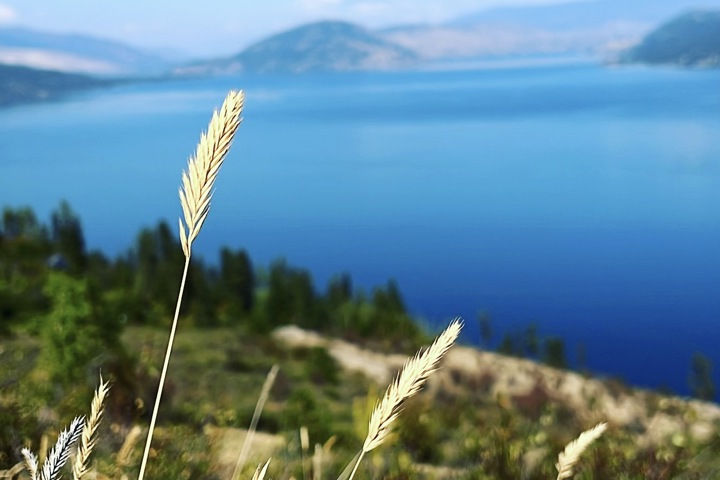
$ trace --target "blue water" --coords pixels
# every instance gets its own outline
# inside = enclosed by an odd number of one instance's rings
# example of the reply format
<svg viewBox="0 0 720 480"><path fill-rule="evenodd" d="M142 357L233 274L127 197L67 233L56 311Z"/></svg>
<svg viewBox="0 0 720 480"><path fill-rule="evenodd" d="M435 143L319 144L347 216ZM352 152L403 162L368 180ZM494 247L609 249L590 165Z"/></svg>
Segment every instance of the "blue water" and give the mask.
<svg viewBox="0 0 720 480"><path fill-rule="evenodd" d="M496 332L537 324L542 334L563 336L573 360L577 344L585 348L589 370L647 387L668 386L686 395L690 360L696 350L710 356L716 365L715 384L720 380L720 72L633 68L609 69L589 65L467 71L353 74L314 77L246 77L132 85L83 94L63 102L18 107L0 111L0 205L31 205L45 218L63 197L81 214L89 245L115 255L130 246L138 230L163 218L175 223L180 211L176 197L181 172L211 114L229 88L246 89L245 122L220 176L212 211L194 250L213 260L221 244L246 248L260 265L281 256L312 271L320 289L334 272L350 272L357 286L368 288L395 277L411 311L435 326L458 314L467 318L466 341L477 339L476 313L490 312Z"/></svg>

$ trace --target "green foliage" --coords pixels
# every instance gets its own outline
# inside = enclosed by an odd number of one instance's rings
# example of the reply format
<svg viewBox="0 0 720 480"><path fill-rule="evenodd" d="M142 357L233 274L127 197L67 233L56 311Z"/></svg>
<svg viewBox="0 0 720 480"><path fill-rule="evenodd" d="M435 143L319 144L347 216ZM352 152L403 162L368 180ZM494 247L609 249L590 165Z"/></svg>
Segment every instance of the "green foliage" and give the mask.
<svg viewBox="0 0 720 480"><path fill-rule="evenodd" d="M352 280L348 273L333 277L328 283L326 297L328 306L332 309L336 309L338 308L347 302L351 301L353 295Z"/></svg>
<svg viewBox="0 0 720 480"><path fill-rule="evenodd" d="M67 201L63 200L58 208L51 215L51 239L54 245L55 254L59 255L60 261L67 264L67 270L72 273L77 274L85 271L87 264L87 259L85 247L85 242L80 219L71 208Z"/></svg>
<svg viewBox="0 0 720 480"><path fill-rule="evenodd" d="M334 358L328 352L326 348L322 347L314 347L309 350L306 360L307 375L315 385L338 385L341 373L340 367Z"/></svg>
<svg viewBox="0 0 720 480"><path fill-rule="evenodd" d="M269 326L283 325L292 323L303 327L317 329L322 327L324 318L322 307L314 288L310 274L305 270L291 267L285 261L281 260L273 263L270 268L268 284L268 290L263 307L264 317Z"/></svg>
<svg viewBox="0 0 720 480"><path fill-rule="evenodd" d="M218 282L218 290L222 299L220 307L224 312L225 316L237 318L249 314L254 306L255 302L255 276L250 258L244 250L234 251L225 247L220 251L220 272Z"/></svg>
<svg viewBox="0 0 720 480"><path fill-rule="evenodd" d="M135 271L134 286L134 292L143 303L148 306L152 305L158 308L146 308L145 312L156 312L156 316L137 319L142 322L161 323L171 316L175 306L178 291L178 287L185 261L183 253L176 235L171 230L168 224L164 221L159 223L154 229L144 228L138 235L135 246L130 254L131 264ZM188 288L187 299L192 299L192 289Z"/></svg>
<svg viewBox="0 0 720 480"><path fill-rule="evenodd" d="M23 444L25 439L38 437L39 430L38 422L36 418L23 412L23 407L15 401L8 402L0 402L0 433L0 470L8 469L21 460L16 447Z"/></svg>
<svg viewBox="0 0 720 480"><path fill-rule="evenodd" d="M51 300L51 310L41 322L41 336L43 343L41 358L53 379L67 385L84 378L86 374L85 370L93 359L97 359L104 350L100 338L107 333L102 332L95 320L89 296L87 281L73 278L64 273L52 272L48 277L43 293Z"/></svg>
<svg viewBox="0 0 720 480"><path fill-rule="evenodd" d="M417 397L407 402L402 414L398 418L396 429L398 441L402 444L403 450L407 451L416 462L436 464L442 462L442 451L438 447L442 439L443 428L435 417L435 412L431 403L427 398Z"/></svg>
<svg viewBox="0 0 720 480"><path fill-rule="evenodd" d="M200 435L193 429L181 426L174 426L167 429L158 429L153 439L153 446L156 454L148 466L147 476L152 479L165 480L215 480L220 478L211 472L211 450L207 437ZM128 472L131 477L137 473Z"/></svg>
<svg viewBox="0 0 720 480"><path fill-rule="evenodd" d="M328 413L327 406L322 403L313 389L307 386L301 386L294 390L287 401L281 415L281 420L284 430L295 432L304 426L308 429L311 445L318 443L323 443L336 433L332 430L331 419Z"/></svg>

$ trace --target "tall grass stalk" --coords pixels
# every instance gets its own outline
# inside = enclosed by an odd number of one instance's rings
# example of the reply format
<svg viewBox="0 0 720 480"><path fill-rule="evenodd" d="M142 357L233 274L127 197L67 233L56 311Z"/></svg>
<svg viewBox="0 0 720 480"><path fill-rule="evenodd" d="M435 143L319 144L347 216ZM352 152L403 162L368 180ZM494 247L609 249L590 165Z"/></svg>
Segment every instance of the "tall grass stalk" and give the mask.
<svg viewBox="0 0 720 480"><path fill-rule="evenodd" d="M404 401L419 392L427 379L437 368L439 362L455 342L462 328L462 322L456 318L435 340L427 349L419 352L406 362L402 370L388 388L381 401L377 403L369 421L368 432L362 449L348 466L352 465L352 469L346 479L352 480L364 455L379 446L386 441L392 429L393 424L400 412ZM347 473L344 472L339 479L344 480Z"/></svg>
<svg viewBox="0 0 720 480"><path fill-rule="evenodd" d="M80 480L86 475L89 465L89 458L95 446L97 438L96 433L101 421L104 410L104 402L109 390L109 383L104 381L101 376L99 385L95 393L91 406L91 411L85 422L76 456L73 465L73 476L74 480Z"/></svg>
<svg viewBox="0 0 720 480"><path fill-rule="evenodd" d="M254 411L251 423L242 446L235 468L230 480L237 480L240 472L243 467L246 460L248 451L253 439L261 413L268 398L272 387L279 371L279 367L276 363L271 369L268 374L264 383Z"/></svg>
<svg viewBox="0 0 720 480"><path fill-rule="evenodd" d="M561 480L572 477L573 473L573 468L577 463L581 454L596 440L604 433L607 427L607 423L600 423L594 427L580 434L577 439L568 444L564 450L558 456L558 460L556 467L558 473L557 480Z"/></svg>
<svg viewBox="0 0 720 480"><path fill-rule="evenodd" d="M109 384L100 379L100 384L95 393L91 406L91 412L89 417L77 416L66 429L61 432L51 452L43 462L42 468L39 467L38 457L27 448L20 450L24 460L24 465L28 472L31 480L54 480L59 479L61 470L69 458L73 445L80 439L80 445L77 450L73 465L73 475L75 480L82 478L88 472L89 458L95 446L97 430L101 421L104 408L104 402L109 390Z"/></svg>
<svg viewBox="0 0 720 480"><path fill-rule="evenodd" d="M230 91L227 96L220 110L213 113L207 132L202 134L195 154L188 162L188 167L182 176L182 184L179 193L184 220L179 219L180 239L185 258L185 262L175 310L149 428L140 469L138 480L143 480L148 459L165 381L171 355L190 262L193 242L199 233L208 213L213 192L214 183L220 168L229 150L240 123L244 97L243 91Z"/></svg>

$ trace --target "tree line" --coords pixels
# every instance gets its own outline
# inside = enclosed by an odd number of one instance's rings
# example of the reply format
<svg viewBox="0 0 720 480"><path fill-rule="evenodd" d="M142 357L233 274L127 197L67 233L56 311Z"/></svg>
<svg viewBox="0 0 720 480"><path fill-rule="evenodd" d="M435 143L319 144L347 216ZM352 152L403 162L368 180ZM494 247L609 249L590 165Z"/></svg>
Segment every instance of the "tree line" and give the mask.
<svg viewBox="0 0 720 480"><path fill-rule="evenodd" d="M125 327L132 324L167 327L173 314L184 257L176 232L164 221L139 231L132 246L112 259L100 251L88 251L80 219L68 203L64 201L51 213L49 223L42 223L30 207L4 208L0 222L0 336L19 331L30 333L43 339L42 356L58 381L72 382L84 366L104 358L125 359L120 338ZM397 284L393 280L368 292L355 288L348 274L338 274L321 290L314 284L311 274L280 259L265 267L256 267L245 250L222 247L217 265L210 265L194 257L191 264L181 315L184 323L203 328L236 326L254 333L266 333L280 325L291 324L358 342L369 342L388 349L412 351L428 339L425 332L408 313ZM559 368L567 368L565 345L561 338L539 336L536 325L531 325L523 332L506 332L497 346L499 353L533 358ZM693 358L689 382L695 396L706 399L714 398L710 360L699 354ZM490 317L479 315L480 344L489 347L493 333Z"/></svg>
<svg viewBox="0 0 720 480"><path fill-rule="evenodd" d="M55 332L46 349L57 350L56 363L66 370L73 354L85 360L100 352L120 349L119 339L124 327L129 324L168 326L174 309L184 258L177 234L165 221L141 230L128 250L112 259L100 251L88 251L80 219L68 203L64 201L52 212L48 223L41 222L30 207L4 208L0 222L0 336L20 330L40 335ZM358 341L381 341L388 348L411 350L426 339L422 330L408 314L397 284L393 280L368 292L354 288L349 274L341 274L331 279L324 290L318 289L308 271L291 265L280 259L263 268L255 267L245 250L222 247L217 266L194 258L191 265L181 314L184 323L200 327L238 326L256 332L267 332L280 325L293 324ZM93 340L83 353L71 351L79 336Z"/></svg>

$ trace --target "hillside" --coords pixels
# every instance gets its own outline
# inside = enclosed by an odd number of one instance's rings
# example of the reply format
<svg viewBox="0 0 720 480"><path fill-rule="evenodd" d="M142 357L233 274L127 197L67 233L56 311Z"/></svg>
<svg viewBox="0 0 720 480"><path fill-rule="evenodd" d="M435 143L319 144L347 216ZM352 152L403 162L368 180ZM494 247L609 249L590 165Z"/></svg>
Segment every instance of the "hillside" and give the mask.
<svg viewBox="0 0 720 480"><path fill-rule="evenodd" d="M58 98L71 92L108 85L108 81L99 80L83 75L71 74L20 67L0 65L0 107L23 103L53 99Z"/></svg>
<svg viewBox="0 0 720 480"><path fill-rule="evenodd" d="M628 63L662 64L701 67L720 67L720 10L716 11L695 11L684 14L669 21L650 33L636 46L624 52L621 58L621 62Z"/></svg>
<svg viewBox="0 0 720 480"><path fill-rule="evenodd" d="M0 28L0 64L19 66L48 70L97 75L110 75L115 76L162 73L168 67L168 62L159 56L116 42L83 35L54 33L21 28L7 28Z"/></svg>
<svg viewBox="0 0 720 480"><path fill-rule="evenodd" d="M581 431L601 421L609 422L609 430L580 462L579 470L596 476L578 478L717 478L720 406L630 388L614 380L592 379L574 372L558 370L530 361L457 345L450 350L423 393L406 402L397 422L393 441L373 453L373 461L362 464L363 478L450 478L503 478L554 479L554 463L560 450ZM311 446L316 444L313 471L322 463L323 478L336 478L362 444L369 415L376 401L408 357L398 353L384 352L293 326L280 327L269 334L252 333L240 326L228 328L196 328L184 321L177 337L156 440L149 478L230 478L265 378L274 365L279 366L242 479L251 477L254 466L272 456L271 478L298 478L310 454L298 443L298 429L307 428ZM167 340L164 328L132 326L122 336L132 358L138 359L132 379L124 378L116 368L102 370L105 377L113 379L105 426L100 433L96 465L98 478L117 478L136 474L148 412ZM7 368L0 372L0 418L5 435L0 435L0 469L19 464L16 446L54 431L70 414L78 414L77 399L93 387L80 383L60 406L38 408L27 396L38 389L37 382L44 378L40 339L22 334L0 339L0 359ZM36 407L17 410L18 400ZM691 472L695 477L677 477Z"/></svg>
<svg viewBox="0 0 720 480"><path fill-rule="evenodd" d="M334 21L325 21L306 25L272 36L249 47L237 55L230 58L197 63L177 69L175 73L184 75L224 74L240 72L255 73L295 73L391 69L412 65L417 59L416 54L409 50L389 42L361 27L350 23Z"/></svg>

